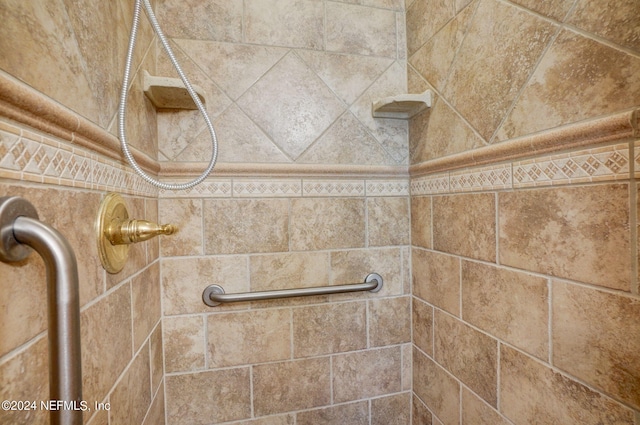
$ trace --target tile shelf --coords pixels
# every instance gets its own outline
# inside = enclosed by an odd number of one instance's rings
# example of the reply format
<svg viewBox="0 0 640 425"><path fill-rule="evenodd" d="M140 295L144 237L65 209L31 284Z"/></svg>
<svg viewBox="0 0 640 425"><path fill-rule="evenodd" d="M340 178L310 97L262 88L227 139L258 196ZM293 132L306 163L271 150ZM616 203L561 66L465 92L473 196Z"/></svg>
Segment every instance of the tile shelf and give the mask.
<svg viewBox="0 0 640 425"><path fill-rule="evenodd" d="M372 114L374 118L409 119L419 113L432 106L432 90L428 90L419 94L405 94L387 97L372 103Z"/></svg>
<svg viewBox="0 0 640 425"><path fill-rule="evenodd" d="M194 110L198 108L180 78L176 78L153 76L144 70L143 86L143 90L145 94L157 109L183 109ZM204 91L198 85L192 85L202 103L205 103Z"/></svg>

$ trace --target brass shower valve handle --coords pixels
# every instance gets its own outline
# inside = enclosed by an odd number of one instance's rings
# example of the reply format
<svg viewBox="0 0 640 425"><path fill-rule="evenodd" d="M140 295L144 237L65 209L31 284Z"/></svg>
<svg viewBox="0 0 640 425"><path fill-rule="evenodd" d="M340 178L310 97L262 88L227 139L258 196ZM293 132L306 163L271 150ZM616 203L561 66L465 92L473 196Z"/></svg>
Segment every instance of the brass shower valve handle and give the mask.
<svg viewBox="0 0 640 425"><path fill-rule="evenodd" d="M128 244L146 241L156 236L163 235L171 235L177 232L177 227L170 224L159 224L144 220L135 220L127 220L123 222L112 222L106 230L106 235L112 245L117 245Z"/></svg>
<svg viewBox="0 0 640 425"><path fill-rule="evenodd" d="M144 220L129 219L129 213L122 197L115 193L110 193L105 196L99 209L96 224L96 234L100 259L105 270L110 273L118 273L123 269L128 258L129 249L131 244L148 240L159 235L170 235L177 232L177 227L170 224L158 224Z"/></svg>

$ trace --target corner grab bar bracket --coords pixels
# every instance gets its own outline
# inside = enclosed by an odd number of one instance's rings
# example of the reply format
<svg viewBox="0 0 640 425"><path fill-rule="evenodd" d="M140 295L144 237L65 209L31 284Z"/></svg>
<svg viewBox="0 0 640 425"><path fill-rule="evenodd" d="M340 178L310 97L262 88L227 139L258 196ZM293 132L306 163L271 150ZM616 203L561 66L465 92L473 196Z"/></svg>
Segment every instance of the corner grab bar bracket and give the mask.
<svg viewBox="0 0 640 425"><path fill-rule="evenodd" d="M294 297L322 295L351 292L358 292L362 291L377 292L381 290L383 285L383 279L378 273L371 273L365 277L364 283L315 287L252 292L226 294L223 288L219 285L210 285L203 291L202 298L204 303L209 306L214 307L224 303L277 299Z"/></svg>

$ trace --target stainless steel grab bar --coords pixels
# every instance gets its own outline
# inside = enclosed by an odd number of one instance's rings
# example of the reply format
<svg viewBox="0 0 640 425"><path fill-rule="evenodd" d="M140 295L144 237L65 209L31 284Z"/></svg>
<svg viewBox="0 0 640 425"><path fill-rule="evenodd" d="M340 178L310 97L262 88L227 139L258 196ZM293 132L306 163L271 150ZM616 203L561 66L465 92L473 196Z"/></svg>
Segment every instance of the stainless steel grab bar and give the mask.
<svg viewBox="0 0 640 425"><path fill-rule="evenodd" d="M46 266L48 313L49 377L50 399L53 403L50 412L50 424L55 425L81 425L83 420L80 332L80 314L77 263L73 250L66 239L55 229L39 221L35 208L27 201L18 197L1 197L0 202L0 261L11 262L23 260L31 253L27 247L33 248L42 258Z"/></svg>
<svg viewBox="0 0 640 425"><path fill-rule="evenodd" d="M202 298L204 303L210 307L214 307L223 303L264 300L285 298L307 296L333 294L339 293L364 291L377 292L383 287L383 279L378 273L372 273L366 276L365 283L315 287L254 292L236 293L226 294L221 286L217 285L210 285L203 291Z"/></svg>

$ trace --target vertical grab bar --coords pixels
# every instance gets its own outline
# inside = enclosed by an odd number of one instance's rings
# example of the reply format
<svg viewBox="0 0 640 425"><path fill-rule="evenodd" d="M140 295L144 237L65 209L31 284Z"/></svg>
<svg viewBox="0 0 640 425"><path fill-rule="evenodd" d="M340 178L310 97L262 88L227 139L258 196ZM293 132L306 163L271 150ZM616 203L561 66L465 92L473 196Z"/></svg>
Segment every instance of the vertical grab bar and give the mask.
<svg viewBox="0 0 640 425"><path fill-rule="evenodd" d="M39 221L35 208L26 200L16 197L1 197L0 202L0 261L7 262L19 261L27 257L31 251L26 246L33 248L42 258L46 266L48 317L49 371L50 407L50 420L52 425L81 425L83 420L82 384L81 367L79 294L77 264L73 250L67 240L55 229Z"/></svg>

